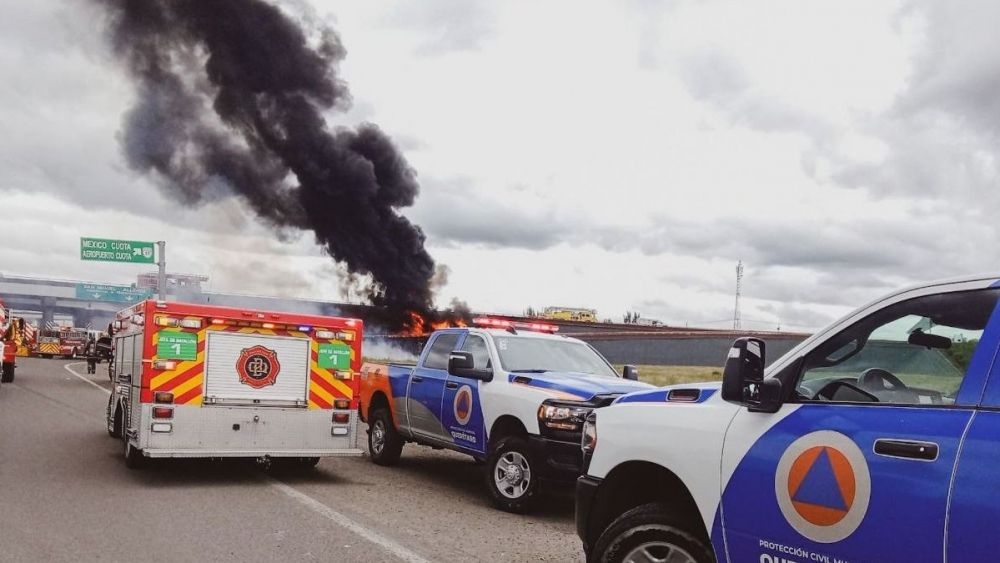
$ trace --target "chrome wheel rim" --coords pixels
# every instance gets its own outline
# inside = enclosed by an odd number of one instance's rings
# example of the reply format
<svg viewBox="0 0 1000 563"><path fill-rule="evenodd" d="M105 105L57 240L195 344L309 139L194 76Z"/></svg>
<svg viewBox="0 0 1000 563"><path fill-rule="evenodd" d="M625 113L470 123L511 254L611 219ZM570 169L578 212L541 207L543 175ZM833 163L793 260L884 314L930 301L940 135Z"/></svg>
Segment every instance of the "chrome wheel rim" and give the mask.
<svg viewBox="0 0 1000 563"><path fill-rule="evenodd" d="M503 496L512 499L518 499L526 493L531 483L531 469L525 456L515 451L510 451L499 457L494 467L494 479L496 487Z"/></svg>
<svg viewBox="0 0 1000 563"><path fill-rule="evenodd" d="M654 541L641 544L629 552L623 559L623 563L697 563L695 559L684 549L664 541Z"/></svg>
<svg viewBox="0 0 1000 563"><path fill-rule="evenodd" d="M381 453L384 448L386 435L386 428L384 422L381 420L376 420L373 425L371 436L371 448L373 453L377 455Z"/></svg>

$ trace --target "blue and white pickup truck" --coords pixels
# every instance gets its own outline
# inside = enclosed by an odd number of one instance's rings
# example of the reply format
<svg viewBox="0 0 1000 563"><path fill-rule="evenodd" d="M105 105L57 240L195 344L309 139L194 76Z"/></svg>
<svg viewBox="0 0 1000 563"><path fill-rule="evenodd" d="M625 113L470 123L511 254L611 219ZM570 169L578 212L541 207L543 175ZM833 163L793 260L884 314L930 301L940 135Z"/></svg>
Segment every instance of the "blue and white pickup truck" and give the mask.
<svg viewBox="0 0 1000 563"><path fill-rule="evenodd" d="M361 373L361 416L369 425L369 452L374 463L391 466L399 459L404 441L459 451L486 462L485 482L496 507L513 512L527 512L536 496L542 479L573 480L580 474L582 459L580 443L583 420L593 410L607 405L624 393L652 387L637 381L636 369L628 365L621 376L594 348L579 340L546 333L558 327L533 323L515 323L497 319L480 319L481 323L504 328L455 328L436 331L430 337L415 366L403 365L364 364Z"/></svg>
<svg viewBox="0 0 1000 563"><path fill-rule="evenodd" d="M765 343L753 338L738 339L728 355L722 383L672 387L627 395L588 418L584 431L585 473L577 482L577 528L589 561L782 562L995 561L1000 553L1000 488L996 474L1000 465L1000 278L993 276L965 278L916 286L873 301L812 336L765 368Z"/></svg>

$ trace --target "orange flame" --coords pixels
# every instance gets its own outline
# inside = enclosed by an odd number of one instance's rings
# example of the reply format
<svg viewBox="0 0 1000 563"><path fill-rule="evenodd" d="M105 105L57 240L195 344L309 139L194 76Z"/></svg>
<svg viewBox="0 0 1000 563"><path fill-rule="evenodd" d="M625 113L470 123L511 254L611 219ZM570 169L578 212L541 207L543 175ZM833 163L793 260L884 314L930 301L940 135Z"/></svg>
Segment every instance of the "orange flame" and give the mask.
<svg viewBox="0 0 1000 563"><path fill-rule="evenodd" d="M460 317L446 318L439 320L433 320L426 317L415 311L408 311L409 320L405 327L399 334L400 336L417 337L425 336L436 330L454 327L463 327L467 326L466 321Z"/></svg>

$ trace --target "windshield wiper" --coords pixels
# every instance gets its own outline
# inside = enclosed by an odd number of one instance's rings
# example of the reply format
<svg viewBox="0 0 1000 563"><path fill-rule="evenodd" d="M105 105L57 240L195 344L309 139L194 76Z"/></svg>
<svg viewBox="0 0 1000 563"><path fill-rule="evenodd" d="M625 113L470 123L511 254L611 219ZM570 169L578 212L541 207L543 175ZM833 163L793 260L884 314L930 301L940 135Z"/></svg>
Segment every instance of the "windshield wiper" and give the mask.
<svg viewBox="0 0 1000 563"><path fill-rule="evenodd" d="M509 370L510 373L546 373L552 370L546 369L517 369L515 370Z"/></svg>

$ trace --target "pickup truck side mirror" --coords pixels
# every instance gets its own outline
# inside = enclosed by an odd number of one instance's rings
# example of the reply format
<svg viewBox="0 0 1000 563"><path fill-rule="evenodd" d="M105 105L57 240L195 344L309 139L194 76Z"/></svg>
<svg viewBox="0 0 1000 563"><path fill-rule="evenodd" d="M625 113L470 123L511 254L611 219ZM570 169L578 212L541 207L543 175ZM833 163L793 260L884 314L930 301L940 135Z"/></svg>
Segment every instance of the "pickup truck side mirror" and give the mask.
<svg viewBox="0 0 1000 563"><path fill-rule="evenodd" d="M729 352L724 371L721 393L724 400L747 406L750 411L773 413L781 407L781 381L774 378L764 379L765 353L765 344L763 340L750 337L744 337L736 340Z"/></svg>
<svg viewBox="0 0 1000 563"><path fill-rule="evenodd" d="M622 375L623 379L634 381L638 381L639 377L639 372L635 365L623 365Z"/></svg>
<svg viewBox="0 0 1000 563"><path fill-rule="evenodd" d="M448 369L448 374L456 376L477 379L484 381L491 381L493 377L493 373L491 369L476 369L474 359L472 353L461 351L454 351L449 354Z"/></svg>

